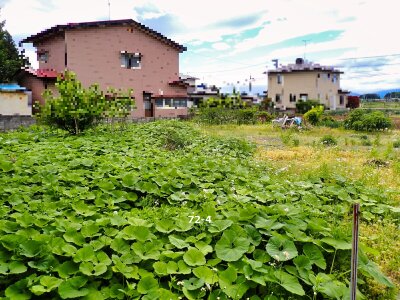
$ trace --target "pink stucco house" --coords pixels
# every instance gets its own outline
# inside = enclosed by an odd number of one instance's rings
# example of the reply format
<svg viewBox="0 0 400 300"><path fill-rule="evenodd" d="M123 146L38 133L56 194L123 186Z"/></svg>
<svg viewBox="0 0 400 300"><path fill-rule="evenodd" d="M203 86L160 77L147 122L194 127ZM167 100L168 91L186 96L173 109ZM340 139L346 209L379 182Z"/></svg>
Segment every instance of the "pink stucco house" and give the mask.
<svg viewBox="0 0 400 300"><path fill-rule="evenodd" d="M79 80L86 86L97 82L105 92L109 86L126 90L129 88L133 89L137 107L131 114L135 117L172 117L187 114L187 85L179 77L179 53L186 51L185 47L171 40L159 33L131 19L120 20L74 23L55 26L24 39L20 43L32 43L36 47L39 64L39 70L22 70L17 76L19 83L32 91L33 100L43 102L41 95L45 88L54 89L54 85L57 75L67 69L76 73Z"/></svg>

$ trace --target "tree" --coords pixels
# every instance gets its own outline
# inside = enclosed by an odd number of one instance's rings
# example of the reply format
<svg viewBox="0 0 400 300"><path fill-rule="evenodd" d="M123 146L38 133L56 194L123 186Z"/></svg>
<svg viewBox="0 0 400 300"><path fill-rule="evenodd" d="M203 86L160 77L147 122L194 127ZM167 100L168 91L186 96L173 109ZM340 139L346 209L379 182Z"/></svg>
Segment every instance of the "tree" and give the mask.
<svg viewBox="0 0 400 300"><path fill-rule="evenodd" d="M347 97L348 102L346 107L353 109L358 108L360 105L360 98L357 96L349 96Z"/></svg>
<svg viewBox="0 0 400 300"><path fill-rule="evenodd" d="M55 96L49 89L44 92L45 104L43 105L37 104L39 112L36 117L40 123L65 130L74 135L78 134L94 125L103 118L126 117L134 107L135 103L130 91L124 94L120 91L110 89L106 96L100 89L98 85L94 84L87 89L82 86L81 82L77 80L76 76L73 72L67 71L57 79L56 85L59 95Z"/></svg>
<svg viewBox="0 0 400 300"><path fill-rule="evenodd" d="M20 55L12 38L8 31L4 29L5 21L1 21L0 24L0 82L11 82L16 72L22 67L27 64L27 59Z"/></svg>

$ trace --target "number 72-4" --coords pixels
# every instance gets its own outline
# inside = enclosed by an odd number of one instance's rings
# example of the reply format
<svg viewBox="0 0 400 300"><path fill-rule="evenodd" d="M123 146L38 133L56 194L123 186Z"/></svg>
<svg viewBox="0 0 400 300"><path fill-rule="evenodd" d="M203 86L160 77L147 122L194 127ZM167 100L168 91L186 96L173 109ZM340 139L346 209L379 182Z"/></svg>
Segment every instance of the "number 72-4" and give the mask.
<svg viewBox="0 0 400 300"><path fill-rule="evenodd" d="M202 220L200 216L187 216L190 218L189 223L197 223L197 224L201 223L201 221L209 222L209 223L213 222L211 220L211 216L207 216L207 218L203 220Z"/></svg>

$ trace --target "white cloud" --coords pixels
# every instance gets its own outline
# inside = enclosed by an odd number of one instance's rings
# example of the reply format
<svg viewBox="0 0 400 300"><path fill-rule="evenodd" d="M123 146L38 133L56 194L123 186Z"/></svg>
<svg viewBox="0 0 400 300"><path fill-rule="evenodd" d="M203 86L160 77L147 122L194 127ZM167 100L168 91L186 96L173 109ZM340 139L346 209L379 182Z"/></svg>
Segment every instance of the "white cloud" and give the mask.
<svg viewBox="0 0 400 300"><path fill-rule="evenodd" d="M195 76L197 71L205 80L218 82L244 80L250 73L259 78L271 58L278 58L284 61L303 54L304 47L300 37L310 34L342 29L342 34L335 39L322 43L310 41L307 47L307 57L315 61L331 64L341 63L341 58L379 55L400 53L400 45L397 41L394 30L398 27L398 17L397 0L338 0L332 1L310 0L254 0L250 1L204 0L199 2L176 0L111 0L111 19L140 18L153 20L166 15L182 30L170 34L170 38L189 46L189 51L185 56L188 61L181 64L182 72L190 71ZM108 19L108 0L87 0L83 1L73 0L9 0L4 3L0 18L6 19L6 28L13 36L28 36L58 24ZM263 53L247 55L247 51L295 38L299 38L298 45ZM398 75L399 65L394 65L392 69L386 66L381 76L382 85L375 82L374 86L400 85ZM366 86L370 87L373 81L367 82L367 77L356 74L343 79L342 84L349 88ZM238 41L228 40L227 36L234 35L256 27L263 27L256 36ZM339 49L346 50L342 55L328 58L320 54L326 52ZM207 53L215 58L209 60L195 59L196 53ZM196 50L191 53L190 46L194 46ZM31 50L28 54L34 58L34 54ZM139 17L138 11L143 12Z"/></svg>
<svg viewBox="0 0 400 300"><path fill-rule="evenodd" d="M231 47L227 44L222 42L217 42L219 43L215 43L211 46L215 49L218 50L226 50L230 48Z"/></svg>

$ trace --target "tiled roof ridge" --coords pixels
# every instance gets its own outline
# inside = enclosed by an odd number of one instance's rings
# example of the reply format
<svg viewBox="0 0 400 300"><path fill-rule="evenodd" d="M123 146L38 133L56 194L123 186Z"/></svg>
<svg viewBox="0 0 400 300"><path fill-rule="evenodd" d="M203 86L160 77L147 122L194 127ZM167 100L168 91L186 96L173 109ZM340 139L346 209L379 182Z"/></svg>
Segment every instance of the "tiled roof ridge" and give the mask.
<svg viewBox="0 0 400 300"><path fill-rule="evenodd" d="M121 19L119 20L100 21L84 22L72 23L68 23L64 25L57 25L44 30L36 34L29 36L21 41L20 44L25 43L30 43L41 39L56 33L65 31L67 29L73 29L79 27L95 27L102 26L133 25L137 27L137 28L154 37L166 43L182 52L187 50L187 48L168 38L162 34L132 19Z"/></svg>

